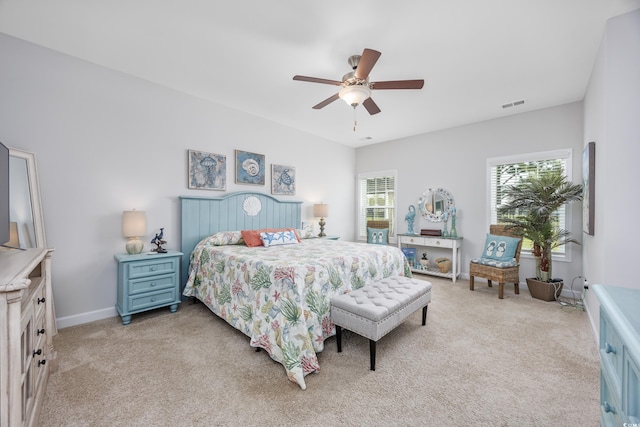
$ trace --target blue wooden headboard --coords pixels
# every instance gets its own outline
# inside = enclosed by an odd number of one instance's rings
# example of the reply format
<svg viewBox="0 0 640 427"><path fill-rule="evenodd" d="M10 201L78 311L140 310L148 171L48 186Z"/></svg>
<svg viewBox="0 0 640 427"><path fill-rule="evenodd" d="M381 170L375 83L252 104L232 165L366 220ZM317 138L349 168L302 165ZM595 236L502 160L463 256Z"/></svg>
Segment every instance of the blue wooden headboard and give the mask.
<svg viewBox="0 0 640 427"><path fill-rule="evenodd" d="M181 196L181 250L184 254L182 258L182 268L181 293L186 283L187 279L190 255L197 243L205 237L220 231L231 231L270 228L301 228L301 201L281 201L267 194L251 192L237 192L214 198ZM256 213L254 208L259 205L260 209Z"/></svg>

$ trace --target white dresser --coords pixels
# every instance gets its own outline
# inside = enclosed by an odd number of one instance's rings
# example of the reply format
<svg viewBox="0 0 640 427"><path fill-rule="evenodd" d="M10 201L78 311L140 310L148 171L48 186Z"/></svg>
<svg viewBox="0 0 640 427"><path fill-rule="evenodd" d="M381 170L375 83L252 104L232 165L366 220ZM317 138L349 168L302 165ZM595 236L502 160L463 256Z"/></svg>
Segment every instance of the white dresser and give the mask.
<svg viewBox="0 0 640 427"><path fill-rule="evenodd" d="M601 285L593 285L593 289L600 302L600 322L599 345L601 364L601 388L600 397L601 413L600 422L601 426L607 426L640 425L640 290L620 287Z"/></svg>
<svg viewBox="0 0 640 427"><path fill-rule="evenodd" d="M52 249L0 250L0 389L0 425L9 427L24 426L37 426L40 412L50 371L56 368L52 339L56 331L53 307L50 266Z"/></svg>
<svg viewBox="0 0 640 427"><path fill-rule="evenodd" d="M406 234L398 234L398 246L401 250L404 247L416 247L418 260L420 257L420 247L429 249L425 249L431 262L431 267L428 269L420 268L420 266L412 266L412 271L418 273L451 278L454 284L457 278L460 274L460 253L462 245L462 236L455 239ZM443 273L435 267L435 259L443 255L451 257L451 268L449 272ZM434 251L428 250L432 248L436 248L444 250L439 254L439 250Z"/></svg>

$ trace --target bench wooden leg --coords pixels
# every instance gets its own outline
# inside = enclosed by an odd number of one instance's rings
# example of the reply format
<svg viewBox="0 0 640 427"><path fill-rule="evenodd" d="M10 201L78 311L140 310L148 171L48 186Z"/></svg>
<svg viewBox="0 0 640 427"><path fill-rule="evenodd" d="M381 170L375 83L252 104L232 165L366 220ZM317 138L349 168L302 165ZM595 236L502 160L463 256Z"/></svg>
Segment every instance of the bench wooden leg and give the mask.
<svg viewBox="0 0 640 427"><path fill-rule="evenodd" d="M422 313L422 324L423 326L426 325L427 310L428 306L429 305L425 305L423 308Z"/></svg>
<svg viewBox="0 0 640 427"><path fill-rule="evenodd" d="M376 347L376 341L372 340L369 340L370 344L370 370L375 371L375 365Z"/></svg>
<svg viewBox="0 0 640 427"><path fill-rule="evenodd" d="M514 283L514 288L515 294L519 294L520 293L519 290L519 283Z"/></svg>
<svg viewBox="0 0 640 427"><path fill-rule="evenodd" d="M474 276L470 276L470 290L473 291L474 289Z"/></svg>
<svg viewBox="0 0 640 427"><path fill-rule="evenodd" d="M505 283L501 282L499 284L499 299L503 299L504 297L504 284Z"/></svg>
<svg viewBox="0 0 640 427"><path fill-rule="evenodd" d="M488 287L492 287L492 281L491 280L487 280L488 284Z"/></svg>
<svg viewBox="0 0 640 427"><path fill-rule="evenodd" d="M342 338L342 329L340 326L336 325L335 326L336 330L336 334L337 346L338 352L341 352L342 350L341 340Z"/></svg>

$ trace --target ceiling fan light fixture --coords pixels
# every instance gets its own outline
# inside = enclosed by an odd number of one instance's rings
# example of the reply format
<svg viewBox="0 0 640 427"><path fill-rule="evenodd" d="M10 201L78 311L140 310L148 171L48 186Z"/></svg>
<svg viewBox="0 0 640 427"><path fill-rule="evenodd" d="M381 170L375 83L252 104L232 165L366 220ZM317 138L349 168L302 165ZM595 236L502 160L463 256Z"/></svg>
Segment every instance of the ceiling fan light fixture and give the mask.
<svg viewBox="0 0 640 427"><path fill-rule="evenodd" d="M350 85L352 86L347 86L340 90L339 97L345 101L349 105L355 107L363 103L366 99L370 98L371 90L367 86L361 85Z"/></svg>

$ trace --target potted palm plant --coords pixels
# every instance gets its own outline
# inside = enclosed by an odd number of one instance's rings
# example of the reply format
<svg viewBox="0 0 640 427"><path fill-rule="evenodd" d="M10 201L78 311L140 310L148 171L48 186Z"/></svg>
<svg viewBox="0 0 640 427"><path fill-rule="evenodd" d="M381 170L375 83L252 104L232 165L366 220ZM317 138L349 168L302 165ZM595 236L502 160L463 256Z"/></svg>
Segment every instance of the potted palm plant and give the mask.
<svg viewBox="0 0 640 427"><path fill-rule="evenodd" d="M572 183L558 170L550 170L534 176L525 177L517 184L505 187L504 202L497 210L501 215L501 222L506 223L515 233L532 242L532 252L536 261L536 278L526 278L530 292L533 297L549 301L555 300L562 290L562 279L553 279L552 260L552 250L568 243L580 243L571 237L570 231L561 229L557 219L554 214L559 208L571 202L582 200L582 185Z"/></svg>

